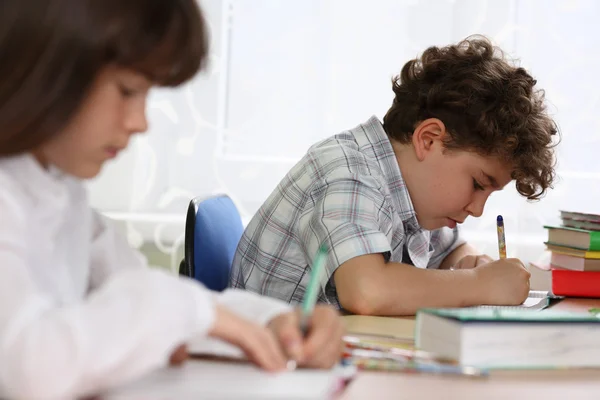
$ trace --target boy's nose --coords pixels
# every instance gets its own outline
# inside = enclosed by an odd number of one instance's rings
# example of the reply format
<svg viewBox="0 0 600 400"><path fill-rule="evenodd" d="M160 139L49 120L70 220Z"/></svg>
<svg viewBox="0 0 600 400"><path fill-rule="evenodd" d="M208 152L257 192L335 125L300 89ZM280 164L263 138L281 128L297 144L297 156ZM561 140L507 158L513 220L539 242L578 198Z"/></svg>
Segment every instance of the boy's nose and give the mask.
<svg viewBox="0 0 600 400"><path fill-rule="evenodd" d="M485 199L475 199L467 206L466 211L471 215L475 217L479 217L483 214L485 203L487 198L483 198Z"/></svg>

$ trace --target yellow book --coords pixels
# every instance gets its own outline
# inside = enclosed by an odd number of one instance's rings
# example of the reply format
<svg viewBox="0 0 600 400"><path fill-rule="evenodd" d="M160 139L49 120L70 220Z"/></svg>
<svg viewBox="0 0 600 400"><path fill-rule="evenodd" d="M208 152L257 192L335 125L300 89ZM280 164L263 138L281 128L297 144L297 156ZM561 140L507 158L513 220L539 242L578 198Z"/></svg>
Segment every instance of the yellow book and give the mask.
<svg viewBox="0 0 600 400"><path fill-rule="evenodd" d="M365 335L377 337L384 339L392 339L398 341L407 341L412 342L414 339L414 332L415 322L414 318L401 318L373 316L351 315L342 317L346 327L347 333L355 335Z"/></svg>
<svg viewBox="0 0 600 400"><path fill-rule="evenodd" d="M546 242L547 249L553 252L578 257L590 259L600 259L600 251L589 251L573 248L555 245L550 243Z"/></svg>

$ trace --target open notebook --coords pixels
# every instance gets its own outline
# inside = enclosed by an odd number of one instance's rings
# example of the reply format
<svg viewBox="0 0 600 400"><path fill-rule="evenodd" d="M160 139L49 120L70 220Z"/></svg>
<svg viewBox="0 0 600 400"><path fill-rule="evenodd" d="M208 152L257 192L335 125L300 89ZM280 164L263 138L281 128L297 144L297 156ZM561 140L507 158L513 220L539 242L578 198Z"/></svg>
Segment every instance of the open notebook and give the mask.
<svg viewBox="0 0 600 400"><path fill-rule="evenodd" d="M231 361L192 360L177 368L164 368L101 396L102 400L155 400L176 399L180 400L197 399L238 399L259 400L284 399L288 400L319 399L330 399L340 387L341 383L338 370L299 370L274 374L263 371L251 364Z"/></svg>
<svg viewBox="0 0 600 400"><path fill-rule="evenodd" d="M356 373L356 368L349 366L338 366L330 370L299 369L277 373L266 372L246 361L246 357L240 349L218 339L199 337L188 342L188 351L192 357L204 357L186 362L182 367L161 369L150 374L139 380L123 386L101 396L102 400L155 400L176 399L180 400L195 399L247 399L252 400L291 399L295 400L312 399L329 399Z"/></svg>
<svg viewBox="0 0 600 400"><path fill-rule="evenodd" d="M560 296L554 296L551 292L545 291L538 291L530 290L528 297L521 305L517 306L505 306L485 305L467 308L482 308L505 309L525 309L529 310L538 311L543 309L549 306L551 301L555 299L560 299L564 297Z"/></svg>

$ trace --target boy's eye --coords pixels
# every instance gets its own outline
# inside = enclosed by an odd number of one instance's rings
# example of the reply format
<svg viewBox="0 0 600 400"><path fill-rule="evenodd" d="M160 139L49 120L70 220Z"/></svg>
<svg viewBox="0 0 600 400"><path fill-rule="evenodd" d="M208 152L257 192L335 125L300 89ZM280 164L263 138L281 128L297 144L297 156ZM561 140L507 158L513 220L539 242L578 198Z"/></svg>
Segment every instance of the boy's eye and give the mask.
<svg viewBox="0 0 600 400"><path fill-rule="evenodd" d="M478 183L476 179L473 178L473 188L476 190L482 190L480 191L484 190L484 187L480 184Z"/></svg>

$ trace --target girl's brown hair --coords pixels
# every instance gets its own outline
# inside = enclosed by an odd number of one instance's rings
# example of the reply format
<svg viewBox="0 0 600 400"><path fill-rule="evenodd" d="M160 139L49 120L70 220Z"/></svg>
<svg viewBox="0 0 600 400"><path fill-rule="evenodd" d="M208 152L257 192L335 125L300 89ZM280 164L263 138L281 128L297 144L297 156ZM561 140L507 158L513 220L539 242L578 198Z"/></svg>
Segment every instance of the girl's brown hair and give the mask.
<svg viewBox="0 0 600 400"><path fill-rule="evenodd" d="M34 149L57 133L68 123L82 102L100 70L110 64L131 68L142 73L158 85L176 86L190 79L204 64L208 51L208 36L204 19L195 0L2 0L0 4L0 156L12 155Z"/></svg>

